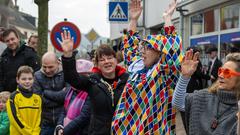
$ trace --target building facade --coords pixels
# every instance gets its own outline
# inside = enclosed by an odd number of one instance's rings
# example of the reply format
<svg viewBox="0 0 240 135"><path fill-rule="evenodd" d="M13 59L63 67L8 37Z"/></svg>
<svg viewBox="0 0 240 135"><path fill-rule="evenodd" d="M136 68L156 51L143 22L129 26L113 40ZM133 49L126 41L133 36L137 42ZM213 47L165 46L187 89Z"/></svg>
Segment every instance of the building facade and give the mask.
<svg viewBox="0 0 240 135"><path fill-rule="evenodd" d="M229 52L240 51L240 0L182 0L178 0L177 10L178 11L174 13L172 22L176 29L178 33L182 36L184 49L190 46L198 46L201 50L201 59L204 65L208 63L208 58L206 54L206 50L210 47L214 46L218 48L218 55L222 60ZM141 35L155 34L159 34L163 24L162 14L167 8L171 1L147 0L142 0L143 12L139 20L138 25L138 29ZM113 45L118 45L121 41L121 34L118 33L117 37L115 33L110 33L115 37L110 39L113 40ZM121 29L118 27L116 27L117 23L114 23L115 26L111 25L111 32L115 30L112 29Z"/></svg>
<svg viewBox="0 0 240 135"><path fill-rule="evenodd" d="M26 13L20 12L18 6L13 4L12 0L5 0L5 2L0 2L0 27L8 28L12 28L16 29L18 33L22 39L26 40L33 34L37 34L37 28L35 24L36 24L36 17L34 17Z"/></svg>
<svg viewBox="0 0 240 135"><path fill-rule="evenodd" d="M183 36L183 42L185 47L192 46L196 46L201 49L201 59L203 62L203 64L207 64L208 60L206 53L206 50L210 47L214 46L218 48L218 55L222 60L230 52L240 51L240 9L240 0L210 0L212 1L206 0L184 0L179 3L177 7L181 14L180 19L181 20L179 25L181 33Z"/></svg>

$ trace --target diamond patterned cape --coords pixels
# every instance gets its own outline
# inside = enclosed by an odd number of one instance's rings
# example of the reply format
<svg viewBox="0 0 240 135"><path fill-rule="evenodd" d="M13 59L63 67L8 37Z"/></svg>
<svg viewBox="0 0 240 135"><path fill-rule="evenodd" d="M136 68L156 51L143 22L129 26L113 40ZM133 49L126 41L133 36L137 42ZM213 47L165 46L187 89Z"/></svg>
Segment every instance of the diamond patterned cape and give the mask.
<svg viewBox="0 0 240 135"><path fill-rule="evenodd" d="M125 35L123 37L123 41L122 45L123 47L125 64L127 64L130 76L115 111L112 123L112 134L122 135L144 135L142 134L148 135L152 134L163 135L171 135L175 134L175 109L173 108L171 103L173 94L173 90L178 79L180 68L180 63L183 59L182 48L182 44L180 36L175 33L173 25L169 27L165 27L159 35L151 35L142 40L137 32L130 31ZM138 46L142 41L142 44L147 46L161 51L161 55L159 61L153 66L149 68L145 68L142 60L140 56L140 52Z"/></svg>

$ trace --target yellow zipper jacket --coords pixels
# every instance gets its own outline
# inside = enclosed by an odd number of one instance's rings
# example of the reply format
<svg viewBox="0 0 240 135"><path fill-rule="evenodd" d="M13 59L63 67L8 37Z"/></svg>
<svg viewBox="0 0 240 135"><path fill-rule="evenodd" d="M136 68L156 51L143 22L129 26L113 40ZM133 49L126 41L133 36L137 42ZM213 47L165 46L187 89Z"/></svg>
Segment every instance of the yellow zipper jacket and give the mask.
<svg viewBox="0 0 240 135"><path fill-rule="evenodd" d="M42 102L41 98L39 95L35 94L31 91L26 90L18 88L16 91L11 94L10 98L7 102L7 111L10 122L10 135L39 135L40 133L41 112Z"/></svg>

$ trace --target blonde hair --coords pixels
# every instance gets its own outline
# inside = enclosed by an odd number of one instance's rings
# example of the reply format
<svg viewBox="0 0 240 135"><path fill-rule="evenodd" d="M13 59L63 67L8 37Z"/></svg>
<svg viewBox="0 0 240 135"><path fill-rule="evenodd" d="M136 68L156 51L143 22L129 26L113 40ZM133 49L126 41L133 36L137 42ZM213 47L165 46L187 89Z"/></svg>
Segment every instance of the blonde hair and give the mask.
<svg viewBox="0 0 240 135"><path fill-rule="evenodd" d="M240 72L240 53L231 53L226 56L226 59L225 63L230 61L235 63L237 66L237 68L235 70L238 72ZM208 88L208 91L211 93L216 93L218 89L219 84L218 80ZM238 75L237 79L237 83L235 88L234 91L236 91L237 95L237 98L240 99L240 78Z"/></svg>
<svg viewBox="0 0 240 135"><path fill-rule="evenodd" d="M8 98L9 98L11 93L8 91L4 91L0 92L0 100L4 102L5 104L7 102Z"/></svg>

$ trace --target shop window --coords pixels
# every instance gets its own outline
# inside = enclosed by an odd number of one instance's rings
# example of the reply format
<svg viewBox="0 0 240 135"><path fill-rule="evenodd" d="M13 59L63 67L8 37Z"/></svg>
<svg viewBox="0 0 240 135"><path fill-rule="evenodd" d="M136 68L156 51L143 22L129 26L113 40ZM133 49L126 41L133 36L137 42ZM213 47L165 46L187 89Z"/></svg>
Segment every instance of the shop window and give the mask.
<svg viewBox="0 0 240 135"><path fill-rule="evenodd" d="M240 41L236 42L228 43L222 43L220 47L221 47L220 51L221 49L221 56L220 54L221 59L224 59L225 58L227 54L237 52L239 53L240 51L240 45L239 47Z"/></svg>
<svg viewBox="0 0 240 135"><path fill-rule="evenodd" d="M207 52L208 49L214 46L215 47L219 46L218 45L218 35L214 35L212 36L206 36L198 38L192 39L189 41L191 42L190 45L193 46L198 47L200 50L200 59L203 65L208 65L209 59L209 58L206 52Z"/></svg>
<svg viewBox="0 0 240 135"><path fill-rule="evenodd" d="M221 47L220 45L221 50L220 48L221 52L221 58L225 58L225 57L228 53L239 52L240 52L240 32L236 32L234 33L222 34L220 37Z"/></svg>
<svg viewBox="0 0 240 135"><path fill-rule="evenodd" d="M191 19L191 35L195 35L202 34L203 24L203 14L197 14L199 15L192 16Z"/></svg>
<svg viewBox="0 0 240 135"><path fill-rule="evenodd" d="M204 33L213 32L218 30L218 20L219 14L218 10L211 10L204 13Z"/></svg>
<svg viewBox="0 0 240 135"><path fill-rule="evenodd" d="M208 56L207 51L209 48L216 47L217 47L217 44L207 44L203 45L198 45L194 47L197 47L200 51L200 53L199 58L203 67L204 68L207 68L209 63L209 54ZM205 69L206 70L208 69Z"/></svg>
<svg viewBox="0 0 240 135"><path fill-rule="evenodd" d="M239 14L240 4L235 4L233 5L232 5L221 8L221 30L236 28L240 27L239 26Z"/></svg>

